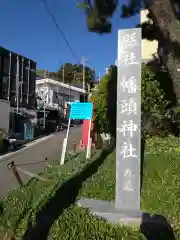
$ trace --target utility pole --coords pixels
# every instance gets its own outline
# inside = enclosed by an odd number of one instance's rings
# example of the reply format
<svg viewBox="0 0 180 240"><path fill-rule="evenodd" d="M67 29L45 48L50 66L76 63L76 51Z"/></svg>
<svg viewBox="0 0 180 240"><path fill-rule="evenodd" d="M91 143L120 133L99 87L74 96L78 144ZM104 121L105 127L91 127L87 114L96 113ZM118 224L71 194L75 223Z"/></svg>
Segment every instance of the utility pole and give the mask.
<svg viewBox="0 0 180 240"><path fill-rule="evenodd" d="M64 82L64 64L63 66L63 84Z"/></svg>
<svg viewBox="0 0 180 240"><path fill-rule="evenodd" d="M99 84L100 82L100 71L99 73Z"/></svg>
<svg viewBox="0 0 180 240"><path fill-rule="evenodd" d="M47 77L47 69L45 67L44 76L45 80Z"/></svg>
<svg viewBox="0 0 180 240"><path fill-rule="evenodd" d="M85 90L85 71L86 63L87 59L83 56L82 58L83 72L83 90ZM85 93L84 95L84 103L85 101Z"/></svg>
<svg viewBox="0 0 180 240"><path fill-rule="evenodd" d="M44 109L44 113L43 116L44 114L43 119L43 127L45 130L46 124L46 112L45 99L45 94L43 97L44 106L43 111ZM47 71L45 68L44 76L45 80L47 77Z"/></svg>

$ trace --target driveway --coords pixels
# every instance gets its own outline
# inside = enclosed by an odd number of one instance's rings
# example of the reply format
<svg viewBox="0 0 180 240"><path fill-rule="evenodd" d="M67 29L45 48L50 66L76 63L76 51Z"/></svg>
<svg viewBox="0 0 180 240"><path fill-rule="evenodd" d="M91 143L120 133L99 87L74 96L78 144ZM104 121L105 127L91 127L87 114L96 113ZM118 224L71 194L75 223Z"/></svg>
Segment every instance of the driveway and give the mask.
<svg viewBox="0 0 180 240"><path fill-rule="evenodd" d="M49 162L55 158L60 157L62 148L62 143L64 138L66 134L67 131L59 132L35 141L35 142L30 143L19 151L8 154L4 156L0 157L0 196L6 196L9 188L15 187L19 186L14 178L12 173L7 167L8 162L13 161L17 164L26 164L23 166L21 166L22 169L30 172L35 173L39 171L44 167L45 163L33 164L34 163L43 161L47 157ZM79 127L74 127L70 129L69 137L68 142L67 149L69 150L73 148L73 141L79 143L81 136L81 126L77 126ZM24 183L28 181L30 177L22 173L20 173L21 178Z"/></svg>

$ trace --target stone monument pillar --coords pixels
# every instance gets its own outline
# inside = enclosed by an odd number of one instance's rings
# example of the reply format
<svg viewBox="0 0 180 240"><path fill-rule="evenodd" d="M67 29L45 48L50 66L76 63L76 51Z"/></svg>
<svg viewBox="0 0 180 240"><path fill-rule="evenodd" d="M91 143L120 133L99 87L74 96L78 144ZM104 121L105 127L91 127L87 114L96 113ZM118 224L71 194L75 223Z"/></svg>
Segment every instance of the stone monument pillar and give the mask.
<svg viewBox="0 0 180 240"><path fill-rule="evenodd" d="M94 214L105 218L111 222L116 223L120 222L129 224L141 222L140 201L140 182L141 134L141 58L141 28L135 28L133 29L129 29L119 30L118 35L118 56L117 65L118 69L117 86L117 105L116 154L116 193L115 202L110 203L102 200L82 199L79 202L79 206L87 208Z"/></svg>

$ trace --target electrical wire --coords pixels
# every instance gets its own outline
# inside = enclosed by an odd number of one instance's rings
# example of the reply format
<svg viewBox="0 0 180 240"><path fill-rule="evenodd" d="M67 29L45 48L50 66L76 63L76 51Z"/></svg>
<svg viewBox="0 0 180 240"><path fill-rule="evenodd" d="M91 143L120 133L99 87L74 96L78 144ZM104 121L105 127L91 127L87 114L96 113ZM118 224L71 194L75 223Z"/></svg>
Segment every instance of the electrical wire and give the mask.
<svg viewBox="0 0 180 240"><path fill-rule="evenodd" d="M77 62L80 63L80 62L76 54L68 41L62 30L56 20L56 19L53 14L50 10L47 4L46 0L41 0L43 3L47 11L51 17L57 29L66 43L68 47L72 53Z"/></svg>

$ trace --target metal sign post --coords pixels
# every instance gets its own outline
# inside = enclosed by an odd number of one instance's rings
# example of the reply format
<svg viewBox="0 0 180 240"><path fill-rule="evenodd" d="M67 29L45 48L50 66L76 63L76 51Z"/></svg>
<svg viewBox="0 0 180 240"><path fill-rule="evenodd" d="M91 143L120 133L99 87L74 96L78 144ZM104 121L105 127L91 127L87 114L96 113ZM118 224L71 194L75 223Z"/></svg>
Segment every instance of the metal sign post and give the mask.
<svg viewBox="0 0 180 240"><path fill-rule="evenodd" d="M87 146L86 157L87 159L91 157L91 138L90 140L91 134L92 120L90 119L89 127L88 132L88 142Z"/></svg>
<svg viewBox="0 0 180 240"><path fill-rule="evenodd" d="M67 133L66 132L66 137L63 141L63 144L61 156L60 165L63 165L65 160L65 156L66 152L67 144L69 133L71 121L71 119L76 120L91 120L92 118L93 104L90 102L82 103L76 102L72 102L70 106L70 113L69 117ZM89 154L90 150L87 149L87 158L89 158ZM89 148L91 147L89 143ZM88 140L89 142L91 141L89 140Z"/></svg>
<svg viewBox="0 0 180 240"><path fill-rule="evenodd" d="M68 121L68 126L66 134L66 138L64 138L63 143L61 157L60 161L60 165L63 165L65 160L66 151L67 147L67 143L70 129L71 119L70 117Z"/></svg>

